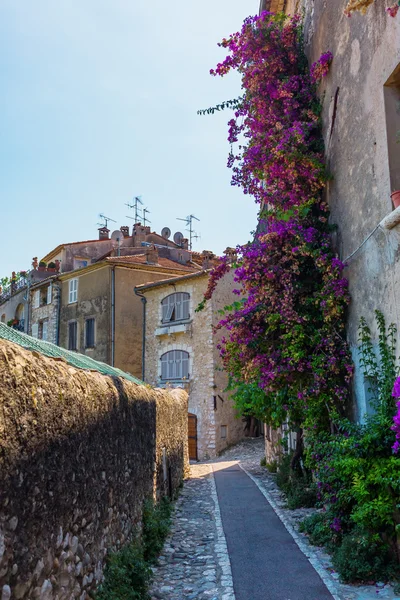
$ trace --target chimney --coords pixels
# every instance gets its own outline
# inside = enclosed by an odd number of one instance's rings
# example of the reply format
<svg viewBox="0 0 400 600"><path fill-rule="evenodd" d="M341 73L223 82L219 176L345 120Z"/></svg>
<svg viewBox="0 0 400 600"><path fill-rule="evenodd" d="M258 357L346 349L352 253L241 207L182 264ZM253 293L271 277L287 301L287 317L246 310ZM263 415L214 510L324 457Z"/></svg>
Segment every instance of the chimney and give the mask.
<svg viewBox="0 0 400 600"><path fill-rule="evenodd" d="M158 263L158 249L153 245L155 244L150 244L152 245L146 247L146 264L150 264L157 265Z"/></svg>
<svg viewBox="0 0 400 600"><path fill-rule="evenodd" d="M237 257L237 252L235 248L227 247L224 253L226 255L228 264L231 264L236 261Z"/></svg>
<svg viewBox="0 0 400 600"><path fill-rule="evenodd" d="M189 244L189 240L186 238L182 238L180 246L181 246L181 248L188 250Z"/></svg>
<svg viewBox="0 0 400 600"><path fill-rule="evenodd" d="M213 256L214 258L214 253L210 251L204 250L201 255L202 259L202 268L204 269L208 269L212 267L212 263L211 263Z"/></svg>
<svg viewBox="0 0 400 600"><path fill-rule="evenodd" d="M124 238L129 237L129 227L127 226L122 226L121 225L120 230L122 233Z"/></svg>
<svg viewBox="0 0 400 600"><path fill-rule="evenodd" d="M140 222L133 224L133 229L132 233L133 239L133 246L135 247L139 247L143 244L141 243L146 241L146 229Z"/></svg>
<svg viewBox="0 0 400 600"><path fill-rule="evenodd" d="M109 232L110 230L106 227L104 226L98 229L99 233L99 240L104 240L109 239Z"/></svg>

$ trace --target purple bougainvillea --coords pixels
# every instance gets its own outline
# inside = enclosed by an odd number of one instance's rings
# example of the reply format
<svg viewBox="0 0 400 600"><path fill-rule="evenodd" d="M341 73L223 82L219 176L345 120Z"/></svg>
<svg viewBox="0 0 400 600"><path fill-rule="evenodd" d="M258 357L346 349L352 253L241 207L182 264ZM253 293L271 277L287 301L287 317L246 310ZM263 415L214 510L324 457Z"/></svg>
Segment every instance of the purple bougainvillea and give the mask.
<svg viewBox="0 0 400 600"><path fill-rule="evenodd" d="M259 231L249 244L238 248L235 279L241 298L219 324L228 330L220 345L222 360L233 381L255 384L265 392L266 401L273 398L274 408L269 411L270 420L279 422L287 411L300 424L311 427L323 427L340 412L347 396L347 384L352 372L352 364L345 338L344 318L349 299L347 282L342 273L344 266L331 249L328 221L330 211L321 194L327 178L323 155L323 144L320 129L320 106L316 97L315 83L328 74L333 55L328 51L309 69L303 50L300 17L275 16L265 11L259 16L246 19L240 31L223 40L220 45L230 52L211 74L223 76L233 69L241 73L244 96L229 123L228 140L232 147L227 164L233 170L232 185L239 186L261 205ZM206 299L210 297L219 278L230 268L225 260L211 275Z"/></svg>

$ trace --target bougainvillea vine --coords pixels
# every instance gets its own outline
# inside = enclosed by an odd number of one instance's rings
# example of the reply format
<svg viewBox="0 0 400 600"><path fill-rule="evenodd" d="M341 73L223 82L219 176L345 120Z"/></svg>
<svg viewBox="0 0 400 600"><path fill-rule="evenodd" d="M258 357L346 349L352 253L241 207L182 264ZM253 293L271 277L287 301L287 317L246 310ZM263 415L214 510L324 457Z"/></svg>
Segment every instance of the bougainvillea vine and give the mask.
<svg viewBox="0 0 400 600"><path fill-rule="evenodd" d="M346 279L342 276L343 266L331 250L328 221L329 213L321 194L327 179L320 128L320 106L316 98L316 83L328 73L332 55L327 51L310 69L303 51L302 29L299 17L276 16L264 11L260 16L246 19L240 32L234 34L219 44L230 53L210 74L223 76L233 69L241 73L244 95L229 123L229 140L232 149L227 164L233 170L232 184L240 187L261 205L259 228L252 242L238 249L235 277L239 299L218 326L228 332L219 345L222 359L234 385L243 390L243 382L264 392L264 402L257 393L256 416L277 426L289 415L293 425L315 429L332 427L337 415L341 413L347 396L347 384L353 370L344 334L344 316L349 299ZM218 280L230 267L225 260L211 276L206 298L210 297Z"/></svg>

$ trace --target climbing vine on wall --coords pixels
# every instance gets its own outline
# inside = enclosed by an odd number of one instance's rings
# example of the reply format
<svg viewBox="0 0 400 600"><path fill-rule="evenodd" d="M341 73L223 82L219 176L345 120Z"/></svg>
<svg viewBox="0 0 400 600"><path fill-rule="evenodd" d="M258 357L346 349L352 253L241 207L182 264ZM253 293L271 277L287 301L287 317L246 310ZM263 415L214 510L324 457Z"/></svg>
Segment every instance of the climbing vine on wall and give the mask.
<svg viewBox="0 0 400 600"><path fill-rule="evenodd" d="M310 69L303 51L302 30L299 17L276 16L266 13L246 19L241 30L220 43L229 54L210 74L224 76L234 69L241 74L244 94L235 108L234 116L229 122L229 142L231 146L228 163L233 172L232 185L239 186L261 205L259 231L252 242L239 248L236 275L238 300L218 325L228 330L220 345L220 351L224 365L240 391L245 383L262 391L263 399L257 393L257 414L262 413L266 421L276 425L289 416L294 426L317 429L332 428L338 415L342 413L347 395L347 383L353 371L344 333L344 318L348 301L347 280L342 276L343 265L331 251L328 222L329 212L321 194L327 179L323 156L323 145L320 129L320 106L316 98L316 83L329 72L332 55L326 52ZM211 276L206 298L210 298L217 280L231 267L225 260ZM250 394L244 393L248 407Z"/></svg>

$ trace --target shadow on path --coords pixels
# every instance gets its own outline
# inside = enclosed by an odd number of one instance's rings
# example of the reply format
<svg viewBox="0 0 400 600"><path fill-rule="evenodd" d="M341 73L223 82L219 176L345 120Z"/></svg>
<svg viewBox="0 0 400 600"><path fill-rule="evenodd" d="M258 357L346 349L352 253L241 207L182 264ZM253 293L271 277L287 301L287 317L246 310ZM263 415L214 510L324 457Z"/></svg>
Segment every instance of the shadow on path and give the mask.
<svg viewBox="0 0 400 600"><path fill-rule="evenodd" d="M213 467L221 514L231 564L236 600L332 600L332 596L315 570L284 526L258 488L237 464L214 464Z"/></svg>

